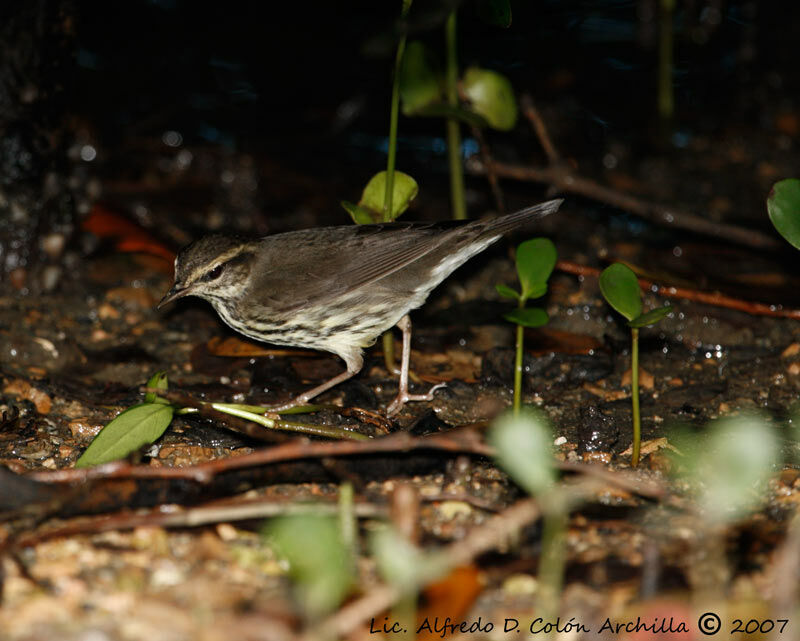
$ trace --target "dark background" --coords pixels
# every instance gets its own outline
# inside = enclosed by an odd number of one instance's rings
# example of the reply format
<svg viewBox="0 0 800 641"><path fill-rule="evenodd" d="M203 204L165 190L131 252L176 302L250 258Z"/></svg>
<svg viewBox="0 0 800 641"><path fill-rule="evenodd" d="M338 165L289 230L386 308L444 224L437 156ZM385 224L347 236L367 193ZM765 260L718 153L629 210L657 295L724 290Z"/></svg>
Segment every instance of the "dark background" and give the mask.
<svg viewBox="0 0 800 641"><path fill-rule="evenodd" d="M368 157L387 135L390 82L396 34L403 28L443 53L442 22L448 3L416 0L405 27L398 20L400 2L327 2L263 3L234 1L214 3L175 2L77 2L78 24L75 108L95 125L102 143L112 150L134 136L157 135L166 128L180 131L187 143L204 142L278 155L285 162L320 168L347 159L353 162L374 161L377 169L382 159ZM464 2L459 13L459 60L462 68L474 63L508 74L518 92L528 92L542 104L556 104L567 122L559 124L573 153L593 153L611 137L649 145L655 122L657 2L528 1L513 2L513 23L507 30L478 21L472 2ZM773 110L794 107L797 94L796 44L800 39L800 9L793 3L725 2L679 2L675 15L675 61L676 115L674 127L679 145L689 135L717 131L732 124L756 128L768 126ZM403 118L400 136L441 136L442 122ZM350 118L342 118L340 111L354 109ZM418 140L414 147L420 154L426 145Z"/></svg>
<svg viewBox="0 0 800 641"><path fill-rule="evenodd" d="M18 290L50 289L58 280L41 276L41 264L58 263L71 254L43 253L42 234L62 233L77 262L87 249L78 245L81 220L98 199L133 216L175 247L210 229L226 228L256 233L350 221L338 202L357 199L368 178L385 167L393 60L399 34L422 40L443 60L443 23L448 12L458 5L459 66L479 65L508 75L517 93L533 96L563 157L584 175L646 197L706 214L706 206L718 197L726 200L711 215L768 231L762 203L773 181L792 174L799 137L796 44L800 39L800 7L795 3L706 0L677 1L673 19L675 114L666 122L656 115L659 1L512 1L513 23L506 30L480 21L473 1L415 0L407 20L399 21L400 1L220 2L64 0L36 3L13 0L0 6L0 185L6 198L0 202L0 275ZM421 191L407 217L448 218L449 200L443 120L400 117L397 167L417 178ZM541 166L547 161L529 124L522 117L511 132L485 132L493 154L500 160ZM467 177L469 216L479 216L495 206L490 190L483 177ZM543 186L503 181L510 209L543 198ZM174 157L180 149L192 152L190 171L174 171ZM614 213L607 207L583 202L603 220ZM466 151L478 147L468 128L461 127ZM169 131L179 134L178 146L164 143ZM231 185L219 180L226 171L235 178ZM93 157L80 160L87 144Z"/></svg>

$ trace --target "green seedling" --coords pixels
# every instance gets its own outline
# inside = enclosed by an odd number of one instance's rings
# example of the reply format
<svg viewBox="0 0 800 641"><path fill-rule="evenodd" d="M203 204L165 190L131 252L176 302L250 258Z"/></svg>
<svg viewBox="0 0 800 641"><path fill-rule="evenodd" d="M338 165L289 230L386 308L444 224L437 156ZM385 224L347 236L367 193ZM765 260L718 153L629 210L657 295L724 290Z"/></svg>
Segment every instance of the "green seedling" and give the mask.
<svg viewBox="0 0 800 641"><path fill-rule="evenodd" d="M508 131L514 127L517 117L517 108L515 96L510 81L504 76L496 72L471 66L465 72L462 80L464 93L473 111L483 117L494 130Z"/></svg>
<svg viewBox="0 0 800 641"><path fill-rule="evenodd" d="M550 621L557 611L557 605L563 582L567 519L573 500L555 483L557 476L552 449L553 435L549 422L543 413L527 406L520 413L507 413L498 418L492 425L488 434L488 441L494 447L497 462L519 486L536 498L542 509L544 518L539 572L542 618Z"/></svg>
<svg viewBox="0 0 800 641"><path fill-rule="evenodd" d="M389 209L384 210L384 198L386 187L389 182L389 174L386 170L379 172L372 177L363 190L361 199L357 204L347 201L342 201L341 205L347 210L356 224L367 224L393 221L405 211L418 193L418 186L415 180L407 174L394 170L393 175L393 184L390 201Z"/></svg>
<svg viewBox="0 0 800 641"><path fill-rule="evenodd" d="M631 354L631 387L633 426L632 467L638 466L640 456L641 436L641 427L639 403L639 390L638 386L639 376L638 342L639 329L656 323L673 310L669 305L642 313L643 307L641 291L637 278L631 269L620 263L613 263L600 274L599 283L602 294L611 307L627 319L627 324L631 330L632 343Z"/></svg>
<svg viewBox="0 0 800 641"><path fill-rule="evenodd" d="M88 467L124 458L144 446L155 442L166 430L173 418L175 410L173 406L153 392L147 392L143 403L132 406L118 415L101 430L76 462L75 468ZM148 380L147 388L166 390L168 384L166 372L158 372Z"/></svg>
<svg viewBox="0 0 800 641"><path fill-rule="evenodd" d="M713 420L703 431L679 429L670 435L669 441L681 455L673 454L677 475L697 491L697 505L703 520L711 529L737 521L759 507L764 500L768 481L780 459L779 441L774 429L764 415L752 412Z"/></svg>
<svg viewBox="0 0 800 641"><path fill-rule="evenodd" d="M419 600L419 591L426 585L444 576L453 569L451 563L441 552L435 551L429 552L417 546L394 527L388 524L374 530L370 538L370 551L379 572L384 581L395 588L399 597L391 610L391 620L397 622L398 629L392 632L392 637L400 640L417 638L417 634L426 630L424 623L417 627L417 604Z"/></svg>
<svg viewBox="0 0 800 641"><path fill-rule="evenodd" d="M122 459L159 439L169 426L175 416L199 412L197 408L176 405L159 396L157 391L148 391L145 395L144 402L133 406L122 412L102 429L75 463L76 468L90 467ZM362 439L366 436L333 427L310 425L266 417L269 408L247 405L211 402L203 404L216 411L249 421L268 429L275 429L340 439ZM145 385L150 390L167 390L168 382L166 372L157 372Z"/></svg>
<svg viewBox="0 0 800 641"><path fill-rule="evenodd" d="M516 266L520 287L520 292L502 284L496 285L496 289L502 296L516 300L518 304L517 309L505 314L504 318L517 325L516 340L516 352L514 376L514 398L513 405L514 413L518 414L521 408L524 328L529 327L533 328L545 325L549 319L546 311L540 308L529 308L525 306L528 300L542 297L547 291L547 282L555 266L557 254L554 244L547 238L536 238L524 242L519 245L516 252Z"/></svg>
<svg viewBox="0 0 800 641"><path fill-rule="evenodd" d="M406 50L406 36L402 35L398 43L395 58L390 109L390 121L386 171L380 172L371 178L364 190L358 205L347 201L340 202L348 212L355 223L360 224L384 222L391 222L405 211L418 192L418 186L412 177L395 170L396 161L397 139L400 96L400 78ZM402 0L401 18L405 18L411 8L412 0Z"/></svg>
<svg viewBox="0 0 800 641"><path fill-rule="evenodd" d="M796 248L800 250L800 179L792 178L777 182L773 187L767 199L767 208L771 222L782 237Z"/></svg>
<svg viewBox="0 0 800 641"><path fill-rule="evenodd" d="M773 427L764 415L752 412L711 421L703 430L680 428L669 433L669 443L674 446L672 472L682 486L688 488L694 496L695 524L695 545L699 548L692 556L703 560L702 583L699 587L708 599L723 599L730 589L731 569L727 556L729 528L763 506L769 499L769 480L780 463L780 440Z"/></svg>
<svg viewBox="0 0 800 641"><path fill-rule="evenodd" d="M461 151L460 122L482 129L487 126L501 130L512 129L517 119L517 105L510 82L502 74L492 71L471 66L459 80L457 53L457 13L455 9L449 13L445 23L445 66L443 75L437 68L433 57L420 42L410 42L399 73L402 108L405 115L412 116L442 117L446 118L448 159L450 173L453 214L454 219L466 219L466 209ZM478 15L491 24L507 27L511 24L511 10L509 0L478 0L477 5Z"/></svg>
<svg viewBox="0 0 800 641"><path fill-rule="evenodd" d="M386 170L373 176L363 190L362 197L358 204L342 200L341 204L356 224L366 224L393 221L406 210L418 192L418 185L412 177L395 169L400 98L401 73L406 57L406 34L399 39L395 58L390 109L390 121ZM383 334L382 341L385 364L389 372L395 372L394 339L390 331ZM402 0L401 19L406 17L411 7L412 0Z"/></svg>
<svg viewBox="0 0 800 641"><path fill-rule="evenodd" d="M289 574L292 579L296 597L308 619L315 621L335 610L349 593L355 583L354 549L346 543L337 517L310 514L276 518L270 521L264 530L264 535L277 552L288 561Z"/></svg>

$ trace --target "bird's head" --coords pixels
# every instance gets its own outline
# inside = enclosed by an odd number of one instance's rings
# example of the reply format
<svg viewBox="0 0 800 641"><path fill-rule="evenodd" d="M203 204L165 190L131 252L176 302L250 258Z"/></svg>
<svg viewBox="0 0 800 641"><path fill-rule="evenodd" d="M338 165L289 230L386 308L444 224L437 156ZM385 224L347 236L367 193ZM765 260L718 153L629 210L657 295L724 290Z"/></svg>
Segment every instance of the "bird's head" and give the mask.
<svg viewBox="0 0 800 641"><path fill-rule="evenodd" d="M237 237L218 235L212 235L201 238L181 249L175 260L175 277L174 284L158 304L158 308L178 299L190 295L197 296L210 302L229 301L237 299L244 290L254 256L254 241Z"/></svg>

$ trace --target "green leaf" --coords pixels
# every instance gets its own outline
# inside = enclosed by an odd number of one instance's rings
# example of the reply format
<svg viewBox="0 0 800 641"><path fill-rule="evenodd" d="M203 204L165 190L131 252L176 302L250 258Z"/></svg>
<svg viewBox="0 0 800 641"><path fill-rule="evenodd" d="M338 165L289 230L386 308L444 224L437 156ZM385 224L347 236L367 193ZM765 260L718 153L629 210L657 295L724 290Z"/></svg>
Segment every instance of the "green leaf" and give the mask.
<svg viewBox="0 0 800 641"><path fill-rule="evenodd" d="M800 250L800 179L791 178L777 182L773 187L767 199L767 207L770 220L782 237L796 248Z"/></svg>
<svg viewBox="0 0 800 641"><path fill-rule="evenodd" d="M548 314L542 308L523 308L521 309L516 309L504 315L505 319L513 323L527 327L534 328L546 325L549 320Z"/></svg>
<svg viewBox="0 0 800 641"><path fill-rule="evenodd" d="M428 552L421 549L404 537L394 527L383 527L375 530L370 539L370 549L383 578L404 593L409 593L439 578L451 569L450 562L444 555L436 551Z"/></svg>
<svg viewBox="0 0 800 641"><path fill-rule="evenodd" d="M720 419L711 423L701 436L694 433L669 437L671 441L684 455L676 469L686 469L685 479L699 489L698 503L702 510L702 518L706 520L709 526L717 526L740 518L766 500L768 493L767 483L779 461L780 447L775 431L763 416L756 414L745 414Z"/></svg>
<svg viewBox="0 0 800 641"><path fill-rule="evenodd" d="M164 390L168 389L168 380L166 371L159 371L148 380L146 387ZM167 403L166 399L161 398L155 392L147 392L145 395L145 403L154 403L158 402Z"/></svg>
<svg viewBox="0 0 800 641"><path fill-rule="evenodd" d="M512 14L509 0L478 0L476 6L478 17L486 23L495 26L506 28L510 26L512 21Z"/></svg>
<svg viewBox="0 0 800 641"><path fill-rule="evenodd" d="M554 244L548 238L536 238L523 242L518 246L516 254L516 269L522 288L522 298L538 298L546 293L546 284L555 266L557 254Z"/></svg>
<svg viewBox="0 0 800 641"><path fill-rule="evenodd" d="M120 459L157 440L165 431L173 418L174 407L161 403L143 403L132 407L121 413L104 427L76 462L75 467L80 468L92 466Z"/></svg>
<svg viewBox="0 0 800 641"><path fill-rule="evenodd" d="M495 286L496 290L501 296L512 299L519 300L520 295L517 291L510 287L503 284L496 284Z"/></svg>
<svg viewBox="0 0 800 641"><path fill-rule="evenodd" d="M465 94L471 104L472 110L484 117L492 128L500 130L509 130L513 128L516 122L517 114L517 104L510 81L504 76L496 72L475 67L470 67L465 73L462 82Z"/></svg>
<svg viewBox="0 0 800 641"><path fill-rule="evenodd" d="M608 303L628 320L632 321L640 316L642 312L642 305L641 292L637 278L631 269L620 263L615 263L603 270L599 278L599 285L602 293Z"/></svg>
<svg viewBox="0 0 800 641"><path fill-rule="evenodd" d="M487 119L475 112L458 106L452 106L445 103L435 103L420 108L413 114L414 116L425 117L434 117L451 118L456 119L470 126L475 126L479 128L484 128L490 125Z"/></svg>
<svg viewBox="0 0 800 641"><path fill-rule="evenodd" d="M550 489L556 477L553 461L552 445L553 441L552 431L547 420L541 412L524 406L517 417L510 413L504 414L496 420L490 429L488 436L489 442L496 450L496 457L499 463L517 484L533 495L543 493Z"/></svg>
<svg viewBox="0 0 800 641"><path fill-rule="evenodd" d="M421 108L436 102L442 98L441 82L431 55L429 51L421 41L411 41L407 43L403 57L399 75L399 89L403 113L408 116L413 115Z"/></svg>
<svg viewBox="0 0 800 641"><path fill-rule="evenodd" d="M276 549L289 562L289 572L295 583L296 593L308 616L313 619L334 611L347 595L353 584L353 566L352 551L344 545L336 518L316 515L277 517L269 523L264 531Z"/></svg>
<svg viewBox="0 0 800 641"><path fill-rule="evenodd" d="M386 187L387 171L381 171L372 177L364 189L359 206L375 212L379 212L377 220L387 222L393 220L405 211L416 196L419 188L415 180L409 175L399 171L394 171L392 210L387 217L382 214Z"/></svg>
<svg viewBox="0 0 800 641"><path fill-rule="evenodd" d="M628 322L629 327L634 328L639 328L652 325L659 321L666 316L672 311L672 307L668 305L660 308L653 309Z"/></svg>
<svg viewBox="0 0 800 641"><path fill-rule="evenodd" d="M374 212L349 201L344 201L340 201L341 206L348 212L353 220L357 224L368 224L377 222L382 218L378 212Z"/></svg>

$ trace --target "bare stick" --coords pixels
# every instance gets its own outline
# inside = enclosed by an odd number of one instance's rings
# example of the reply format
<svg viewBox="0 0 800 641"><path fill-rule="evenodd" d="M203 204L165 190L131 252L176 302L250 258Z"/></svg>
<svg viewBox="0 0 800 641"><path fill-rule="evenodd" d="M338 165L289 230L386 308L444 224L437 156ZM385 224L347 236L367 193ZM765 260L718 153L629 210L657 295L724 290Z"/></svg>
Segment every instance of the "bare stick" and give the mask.
<svg viewBox="0 0 800 641"><path fill-rule="evenodd" d="M742 245L759 249L776 249L781 247L781 243L774 237L758 231L724 223L718 223L678 209L651 202L632 196L602 185L592 180L581 177L562 167L556 168L540 168L520 166L497 162L493 166L499 176L521 180L551 184L561 191L587 197L622 209L663 226L682 229L709 236L720 238ZM472 173L482 175L486 173L485 168L469 167Z"/></svg>
<svg viewBox="0 0 800 641"><path fill-rule="evenodd" d="M550 165L560 165L561 159L550 137L543 119L529 94L524 94L521 98L520 102L523 113L530 123L539 140L541 145L547 156Z"/></svg>
<svg viewBox="0 0 800 641"><path fill-rule="evenodd" d="M494 170L494 160L491 151L483 133L479 127L473 126L472 131L473 135L478 142L481 156L486 170L486 175L494 197L497 210L500 215L505 214L505 207L504 196L496 173Z"/></svg>

